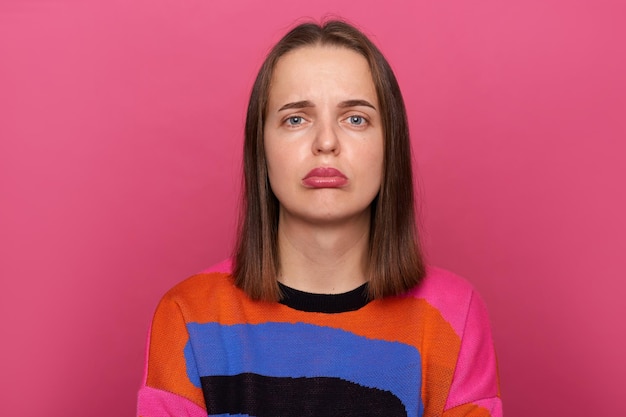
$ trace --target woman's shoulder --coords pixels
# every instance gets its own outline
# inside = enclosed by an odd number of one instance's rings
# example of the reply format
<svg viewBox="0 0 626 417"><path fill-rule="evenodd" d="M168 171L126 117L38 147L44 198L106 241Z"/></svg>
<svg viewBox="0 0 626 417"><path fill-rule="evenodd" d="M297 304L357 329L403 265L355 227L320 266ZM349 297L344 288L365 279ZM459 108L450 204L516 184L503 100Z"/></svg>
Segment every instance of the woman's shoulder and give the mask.
<svg viewBox="0 0 626 417"><path fill-rule="evenodd" d="M229 293L237 290L231 275L231 264L230 260L225 260L185 279L175 285L164 294L162 300L167 301L174 302L178 304L188 304L197 301L201 302L207 299L208 295L214 297L219 294Z"/></svg>
<svg viewBox="0 0 626 417"><path fill-rule="evenodd" d="M472 284L466 279L454 273L444 269L430 266L427 270L426 274L422 282L413 289L407 293L407 296L423 300L439 311L443 318L447 321L459 332L464 326L472 304L482 303L482 300Z"/></svg>
<svg viewBox="0 0 626 417"><path fill-rule="evenodd" d="M423 281L411 291L412 295L419 297L429 298L434 297L446 297L450 298L465 297L472 294L475 290L473 286L467 279L448 270L433 266L428 266Z"/></svg>

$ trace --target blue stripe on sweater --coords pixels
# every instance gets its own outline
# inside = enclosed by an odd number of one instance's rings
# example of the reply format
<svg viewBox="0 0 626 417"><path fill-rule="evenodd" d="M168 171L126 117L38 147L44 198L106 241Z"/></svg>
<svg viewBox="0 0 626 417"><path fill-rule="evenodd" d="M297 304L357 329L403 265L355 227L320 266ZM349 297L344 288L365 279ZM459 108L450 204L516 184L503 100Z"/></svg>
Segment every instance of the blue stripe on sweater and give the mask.
<svg viewBox="0 0 626 417"><path fill-rule="evenodd" d="M188 375L193 384L200 388L200 376L225 375L235 375L246 372L275 377L317 377L324 376L341 378L365 386L389 391L399 398L405 406L409 416L420 416L424 413L421 399L421 356L417 349L406 344L366 338L344 330L304 323L275 323L224 325L216 323L187 323L190 339L184 350Z"/></svg>

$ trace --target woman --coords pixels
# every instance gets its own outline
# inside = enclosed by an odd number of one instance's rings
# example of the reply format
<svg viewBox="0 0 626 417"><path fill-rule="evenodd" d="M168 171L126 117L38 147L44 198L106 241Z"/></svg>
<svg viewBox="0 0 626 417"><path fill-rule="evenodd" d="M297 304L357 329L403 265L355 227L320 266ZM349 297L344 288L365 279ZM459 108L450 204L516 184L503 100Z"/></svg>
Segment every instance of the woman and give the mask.
<svg viewBox="0 0 626 417"><path fill-rule="evenodd" d="M152 325L145 382L139 393L139 415L148 417L226 415L275 416L502 416L496 367L488 319L481 299L464 280L444 271L424 267L415 230L409 133L403 101L393 71L377 48L359 30L339 20L319 25L307 22L291 30L269 53L253 86L246 121L244 152L245 183L238 241L233 260L182 282L165 295L158 307Z"/></svg>

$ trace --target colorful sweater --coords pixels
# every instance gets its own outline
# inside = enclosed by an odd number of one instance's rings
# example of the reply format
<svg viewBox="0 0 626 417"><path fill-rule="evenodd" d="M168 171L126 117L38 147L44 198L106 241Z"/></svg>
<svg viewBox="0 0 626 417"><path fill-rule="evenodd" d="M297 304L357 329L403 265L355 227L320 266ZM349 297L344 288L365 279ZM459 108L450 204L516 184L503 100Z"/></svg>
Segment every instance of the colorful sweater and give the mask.
<svg viewBox="0 0 626 417"><path fill-rule="evenodd" d="M196 275L177 285L164 296L155 313L149 339L144 382L139 392L138 415L144 417L254 416L258 417L321 416L394 416L457 417L461 416L502 417L495 356L487 313L482 300L465 280L441 269L430 269L423 283L405 295L366 302L361 289L337 296L312 296L282 287L288 294L282 303L254 302L235 286L226 263L208 272ZM330 312L339 305L348 307Z"/></svg>

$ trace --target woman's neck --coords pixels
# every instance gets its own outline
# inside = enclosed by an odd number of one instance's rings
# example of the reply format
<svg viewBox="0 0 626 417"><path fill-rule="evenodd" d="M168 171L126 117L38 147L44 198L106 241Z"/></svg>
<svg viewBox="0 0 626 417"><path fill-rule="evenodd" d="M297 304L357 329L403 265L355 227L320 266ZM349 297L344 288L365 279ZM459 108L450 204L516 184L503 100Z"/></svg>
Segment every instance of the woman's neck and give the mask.
<svg viewBox="0 0 626 417"><path fill-rule="evenodd" d="M366 282L370 216L363 216L357 219L339 224L328 224L324 225L280 219L278 231L278 244L280 260L280 269L279 282L301 291L324 294L335 294L350 291Z"/></svg>

